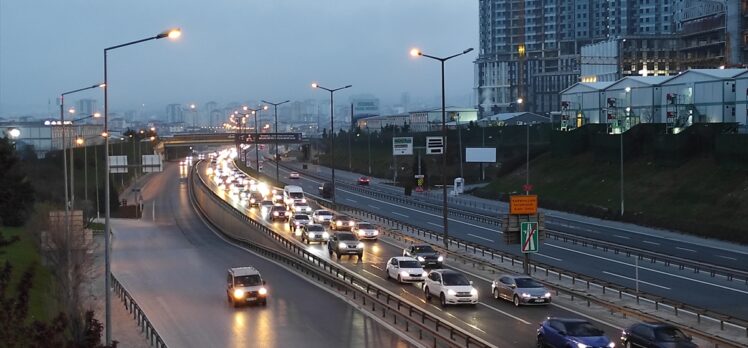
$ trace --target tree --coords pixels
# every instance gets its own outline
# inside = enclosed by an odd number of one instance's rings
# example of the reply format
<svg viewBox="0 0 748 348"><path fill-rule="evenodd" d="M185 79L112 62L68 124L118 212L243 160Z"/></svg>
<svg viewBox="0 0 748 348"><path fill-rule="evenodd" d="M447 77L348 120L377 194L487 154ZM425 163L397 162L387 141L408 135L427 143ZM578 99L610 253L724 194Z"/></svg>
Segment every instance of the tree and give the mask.
<svg viewBox="0 0 748 348"><path fill-rule="evenodd" d="M25 173L20 169L19 158L16 154L11 143L7 137L0 139L0 198L0 224L11 226L21 226L27 219L31 212L35 198L33 186Z"/></svg>

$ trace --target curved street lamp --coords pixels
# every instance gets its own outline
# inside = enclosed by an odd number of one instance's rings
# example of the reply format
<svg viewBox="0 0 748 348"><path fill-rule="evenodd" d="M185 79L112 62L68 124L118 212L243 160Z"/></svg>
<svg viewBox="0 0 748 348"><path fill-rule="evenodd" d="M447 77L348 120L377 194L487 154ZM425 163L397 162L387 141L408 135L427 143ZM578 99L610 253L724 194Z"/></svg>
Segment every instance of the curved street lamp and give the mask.
<svg viewBox="0 0 748 348"><path fill-rule="evenodd" d="M352 87L352 85L348 85L341 87L333 89L329 89L322 86L316 83L312 83L312 88L317 88L322 89L330 93L330 122L331 126L330 139L330 165L332 173L331 183L332 187L332 201L334 205L336 198L335 189L335 178L334 155L334 98L333 96L334 92Z"/></svg>

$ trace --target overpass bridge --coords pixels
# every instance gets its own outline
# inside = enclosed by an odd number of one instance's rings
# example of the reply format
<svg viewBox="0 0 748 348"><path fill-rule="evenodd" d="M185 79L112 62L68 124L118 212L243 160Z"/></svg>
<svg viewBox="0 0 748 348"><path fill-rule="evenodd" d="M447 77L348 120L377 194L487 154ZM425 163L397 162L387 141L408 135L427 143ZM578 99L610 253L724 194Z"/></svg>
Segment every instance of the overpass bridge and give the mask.
<svg viewBox="0 0 748 348"><path fill-rule="evenodd" d="M273 144L277 141L278 144L304 144L309 143L309 139L304 139L301 133L261 133L257 134L253 133L221 132L223 133L181 133L160 137L157 147L157 151L163 154L166 160L183 157L189 154L193 149L199 151L205 151L215 147L219 147L229 145L235 145L239 143L252 144Z"/></svg>

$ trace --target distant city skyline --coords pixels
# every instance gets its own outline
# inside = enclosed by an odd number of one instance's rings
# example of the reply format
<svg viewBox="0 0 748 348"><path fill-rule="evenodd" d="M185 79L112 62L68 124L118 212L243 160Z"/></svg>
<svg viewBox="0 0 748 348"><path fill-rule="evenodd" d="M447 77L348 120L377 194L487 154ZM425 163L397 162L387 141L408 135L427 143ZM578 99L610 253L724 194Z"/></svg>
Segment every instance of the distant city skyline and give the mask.
<svg viewBox="0 0 748 348"><path fill-rule="evenodd" d="M300 0L273 2L242 2L224 1L164 4L142 1L123 3L93 3L82 0L72 0L64 3L48 0L34 3L0 2L0 117L55 113L59 93L102 81L102 48L150 36L170 27L182 27L184 35L176 42L159 41L119 51L110 56L110 110L122 112L129 110L164 110L167 104L214 101L221 104L257 99L324 99L325 95L309 86L314 81L327 86L351 84L355 87L341 94L341 102L351 95L372 94L386 104L398 103L401 93L407 92L415 99L436 99L439 94L439 65L432 61L409 57L409 49L416 46L433 55L449 55L478 45L478 4L446 0L384 1L375 2L322 0L312 3ZM447 64L447 100L462 104L473 94L473 54ZM102 104L101 92L95 90L78 95L82 99L96 99Z"/></svg>

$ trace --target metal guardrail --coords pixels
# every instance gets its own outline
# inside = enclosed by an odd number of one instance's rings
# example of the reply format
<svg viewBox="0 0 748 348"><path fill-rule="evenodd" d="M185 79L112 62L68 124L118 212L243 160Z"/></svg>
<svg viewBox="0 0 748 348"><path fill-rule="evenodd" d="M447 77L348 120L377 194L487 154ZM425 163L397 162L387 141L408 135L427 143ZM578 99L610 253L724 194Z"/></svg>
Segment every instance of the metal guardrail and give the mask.
<svg viewBox="0 0 748 348"><path fill-rule="evenodd" d="M165 348L167 346L142 309L137 303L126 289L116 278L112 273L111 277L112 285L114 291L123 302L124 306L133 317L141 331L149 342L150 346L158 348Z"/></svg>
<svg viewBox="0 0 748 348"><path fill-rule="evenodd" d="M406 331L418 330L420 340L426 335L432 336L434 348L445 344L450 347L458 344L467 347L493 347L488 344L446 321L439 318L403 300L399 297L383 289L364 280L357 275L333 264L309 252L304 248L255 220L228 204L211 190L199 175L199 184L194 178L195 173L193 168L190 194L193 199L199 200L194 189L200 189L200 193L204 194L230 217L238 220L258 231L262 232L284 247L286 252L291 252L291 256L273 249L259 245L250 241L244 229L241 234L221 229L221 218L213 221L203 210L203 214L227 236L233 240L252 250L272 259L281 262L317 279L334 286L345 293L352 292L354 299L358 296L363 296L364 305L371 304L373 312L379 307L385 319L389 313L397 325L398 318L406 321ZM196 205L202 210L202 206Z"/></svg>
<svg viewBox="0 0 748 348"><path fill-rule="evenodd" d="M670 255L666 255L642 249L623 245L611 242L598 240L593 238L576 236L571 234L554 230L546 230L546 237L561 241L595 249L600 249L606 252L611 251L615 254L635 255L641 260L646 260L652 263L659 262L667 266L677 267L681 270L690 269L697 273L708 272L711 277L722 276L730 281L739 280L748 285L748 271L745 271L688 259ZM336 182L336 186L342 186L349 190L361 192L374 197L387 199L394 202L407 204L436 211L442 211L442 205L430 203L419 200L391 194L352 184ZM487 224L502 227L502 215L497 213L497 217L464 210L450 206L449 215ZM306 175L322 181L327 179L313 174L305 173ZM291 167L283 166L288 169Z"/></svg>

